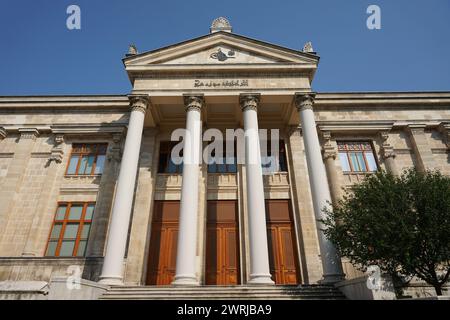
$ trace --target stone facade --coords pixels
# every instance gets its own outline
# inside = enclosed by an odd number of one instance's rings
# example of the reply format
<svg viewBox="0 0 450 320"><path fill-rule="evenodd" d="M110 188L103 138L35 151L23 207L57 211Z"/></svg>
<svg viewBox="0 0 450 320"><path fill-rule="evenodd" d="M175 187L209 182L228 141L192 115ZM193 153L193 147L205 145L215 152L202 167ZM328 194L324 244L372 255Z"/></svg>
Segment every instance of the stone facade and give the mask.
<svg viewBox="0 0 450 320"><path fill-rule="evenodd" d="M169 140L173 129L185 127L186 116L183 94L204 94L204 105L200 111L204 129L244 128L243 111L238 104L241 93L258 93L260 97L257 108L259 128L279 130L285 144L288 170L263 176L263 198L268 199L288 199L292 208L300 283L313 284L321 280L324 274L319 233L313 206L314 193L309 182L317 175L309 170L304 135L294 97L300 93L311 93L311 83L319 58L313 53L292 50L235 35L227 31L215 30L210 35L147 53L129 55L124 60L126 69L133 84L132 94L149 97L143 121L142 139L138 148L138 161L132 201L121 283L132 285L145 285L146 279L154 204L155 200L180 200L183 181L182 174L158 173L160 142ZM78 96L0 97L0 281L49 281L53 277L68 275L68 266L80 266L83 279L96 281L100 279L111 223L121 167L131 113L137 110L133 97L118 96ZM450 119L450 92L386 93L315 93L313 111L328 180L327 187L333 200L338 199L343 189L365 178L363 173L344 173L337 152L337 141L371 141L379 168L397 173L407 168L438 169L450 175L449 145ZM203 163L199 168L197 221L195 251L195 277L201 285L205 280L205 232L208 200L238 200L240 277L242 283L250 283L252 278L249 221L248 177L246 165L237 165L237 174L210 174ZM85 257L46 257L45 252L57 205L61 201L96 202L95 213ZM68 176L66 171L73 143L98 143L108 144L103 174L94 176ZM348 280L362 275L343 258L341 263ZM218 49L230 56L223 62L216 60Z"/></svg>

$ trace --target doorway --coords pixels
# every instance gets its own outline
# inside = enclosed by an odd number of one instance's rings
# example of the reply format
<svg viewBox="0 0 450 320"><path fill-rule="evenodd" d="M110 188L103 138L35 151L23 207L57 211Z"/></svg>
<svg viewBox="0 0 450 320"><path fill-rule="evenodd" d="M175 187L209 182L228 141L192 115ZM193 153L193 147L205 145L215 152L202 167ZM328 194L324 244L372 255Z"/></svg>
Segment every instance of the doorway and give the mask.
<svg viewBox="0 0 450 320"><path fill-rule="evenodd" d="M280 200L266 200L266 211L269 257L270 270L273 281L277 284L283 285L296 284L300 283L298 259L295 237L295 231L290 203L288 199Z"/></svg>
<svg viewBox="0 0 450 320"><path fill-rule="evenodd" d="M146 283L148 285L170 285L175 275L179 221L179 217L180 201L155 201L154 205L149 254Z"/></svg>
<svg viewBox="0 0 450 320"><path fill-rule="evenodd" d="M238 212L237 207L237 201L233 200L214 200L208 201L207 210L206 252L205 279L205 285L235 285L240 283L239 252Z"/></svg>

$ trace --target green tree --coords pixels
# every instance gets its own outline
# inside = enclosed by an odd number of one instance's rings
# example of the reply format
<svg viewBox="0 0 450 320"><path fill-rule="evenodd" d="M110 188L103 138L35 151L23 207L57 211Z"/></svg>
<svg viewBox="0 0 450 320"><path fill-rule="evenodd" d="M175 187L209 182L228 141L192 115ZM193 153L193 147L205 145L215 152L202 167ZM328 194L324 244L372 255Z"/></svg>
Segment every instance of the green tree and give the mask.
<svg viewBox="0 0 450 320"><path fill-rule="evenodd" d="M437 171L418 172L411 169L396 177L383 171L370 175L359 184L352 186L331 210L325 208L326 217L323 221L326 235L336 246L341 255L349 258L350 262L362 271L370 265L378 265L382 271L390 274L395 282L403 276L416 276L434 287L437 295L442 295L442 286L448 281L450 273L450 178Z"/></svg>

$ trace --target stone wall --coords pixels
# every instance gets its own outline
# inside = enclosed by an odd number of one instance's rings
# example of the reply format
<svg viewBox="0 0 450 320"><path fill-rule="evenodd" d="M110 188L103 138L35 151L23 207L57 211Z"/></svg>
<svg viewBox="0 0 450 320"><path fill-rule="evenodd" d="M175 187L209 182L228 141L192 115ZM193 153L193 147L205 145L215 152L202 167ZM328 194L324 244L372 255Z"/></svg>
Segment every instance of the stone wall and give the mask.
<svg viewBox="0 0 450 320"><path fill-rule="evenodd" d="M121 152L128 120L128 102L124 100L122 110L117 106L107 110L104 105L91 109L35 109L0 111L0 126L7 129L6 137L0 139L0 258L0 280L49 280L52 274L65 275L65 270L72 263L83 266L87 279L96 281L99 273L120 164ZM331 131L330 145L336 152L338 140L371 140L380 168L387 169L386 159L382 155L387 143L395 154L394 162L399 171L410 167L439 169L446 174L450 174L450 165L446 127L441 124L450 119L450 107L439 105L433 106L407 105L388 107L380 105L369 106L325 104L321 102L314 108L319 131ZM266 198L291 200L293 210L302 283L316 283L323 276L315 221L301 127L284 125L279 130L285 133L289 173L264 176ZM157 199L179 199L181 176L157 174L159 140L168 140L170 130L145 128L143 135L125 269L125 282L129 284L143 284L145 279L153 201ZM43 258L46 245L58 201L96 201L96 207L86 258ZM239 199L242 277L246 279L248 272L248 248L245 167L238 166L238 175L208 175L204 165L200 179L201 191L198 248L198 276L203 277L205 239L202 231L206 222L206 200L211 199ZM78 142L108 142L107 159L102 177L70 177L65 175L72 144ZM338 156L332 161L337 171L336 188L345 188L364 179L364 174L344 174ZM363 275L343 258L343 266L348 279ZM61 158L57 162L54 157L59 149ZM387 139L382 139L381 132L387 132ZM62 142L57 142L57 135L62 136Z"/></svg>

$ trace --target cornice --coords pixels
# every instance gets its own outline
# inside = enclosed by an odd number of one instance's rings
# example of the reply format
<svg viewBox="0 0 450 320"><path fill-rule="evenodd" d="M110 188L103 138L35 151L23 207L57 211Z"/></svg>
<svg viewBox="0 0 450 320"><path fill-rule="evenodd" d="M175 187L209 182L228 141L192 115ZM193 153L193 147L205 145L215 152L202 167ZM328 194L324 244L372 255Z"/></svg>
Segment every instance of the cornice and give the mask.
<svg viewBox="0 0 450 320"><path fill-rule="evenodd" d="M320 121L316 121L319 130L326 132L327 131L334 132L363 131L371 131L375 132L380 131L387 131L391 130L394 125L394 121L366 121L368 122L362 121L322 121L318 120Z"/></svg>
<svg viewBox="0 0 450 320"><path fill-rule="evenodd" d="M0 96L0 109L16 108L19 109L28 109L63 108L92 109L107 109L109 110L114 109L129 108L129 102L126 95L104 96L99 96L81 95L79 96Z"/></svg>
<svg viewBox="0 0 450 320"><path fill-rule="evenodd" d="M440 106L445 105L450 106L450 92L441 92L353 92L331 93L317 93L315 100L315 106L319 107L338 106L354 107L375 106L383 107L386 106L401 106L405 105L409 106L413 105L428 106Z"/></svg>
<svg viewBox="0 0 450 320"><path fill-rule="evenodd" d="M123 123L125 124L120 125L110 124L56 124L50 126L52 133L59 134L88 134L103 133L112 134L121 133L125 132L127 124Z"/></svg>

